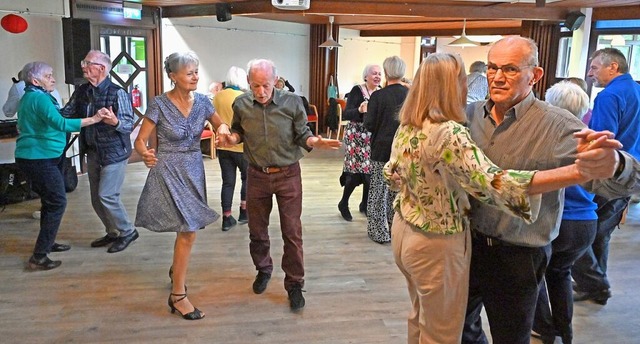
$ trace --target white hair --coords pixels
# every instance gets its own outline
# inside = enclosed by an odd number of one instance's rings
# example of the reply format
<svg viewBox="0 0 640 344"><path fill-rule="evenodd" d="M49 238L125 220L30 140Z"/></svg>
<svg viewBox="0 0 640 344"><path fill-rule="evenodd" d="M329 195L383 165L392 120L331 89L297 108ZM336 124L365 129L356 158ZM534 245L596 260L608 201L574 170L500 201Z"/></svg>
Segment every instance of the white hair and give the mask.
<svg viewBox="0 0 640 344"><path fill-rule="evenodd" d="M568 110L577 117L581 119L588 110L589 106L589 100L588 96L580 86L568 81L562 81L555 84L546 91L545 96L545 101L555 106Z"/></svg>

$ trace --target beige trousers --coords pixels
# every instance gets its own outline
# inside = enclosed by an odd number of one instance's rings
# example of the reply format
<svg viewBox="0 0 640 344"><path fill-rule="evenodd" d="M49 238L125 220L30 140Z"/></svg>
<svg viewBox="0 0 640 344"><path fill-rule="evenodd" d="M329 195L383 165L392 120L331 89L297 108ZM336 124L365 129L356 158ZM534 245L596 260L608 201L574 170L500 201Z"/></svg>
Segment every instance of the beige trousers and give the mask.
<svg viewBox="0 0 640 344"><path fill-rule="evenodd" d="M408 344L460 344L465 316L468 294L471 247L470 231L449 235L426 233L411 226L396 214L393 221L391 241L396 264L405 276L413 308L408 319Z"/></svg>

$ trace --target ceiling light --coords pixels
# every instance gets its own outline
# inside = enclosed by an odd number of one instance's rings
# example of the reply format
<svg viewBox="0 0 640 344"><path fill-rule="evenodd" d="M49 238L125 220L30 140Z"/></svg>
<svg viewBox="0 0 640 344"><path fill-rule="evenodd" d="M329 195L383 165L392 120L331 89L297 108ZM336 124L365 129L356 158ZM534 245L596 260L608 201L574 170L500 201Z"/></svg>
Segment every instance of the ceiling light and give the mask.
<svg viewBox="0 0 640 344"><path fill-rule="evenodd" d="M474 47L479 45L479 43L471 40L467 37L466 32L466 19L464 19L463 22L463 29L460 38L456 39L448 44L448 46L461 47Z"/></svg>
<svg viewBox="0 0 640 344"><path fill-rule="evenodd" d="M339 43L334 40L332 36L332 30L334 18L333 16L329 16L330 29L329 32L327 40L320 45L318 46L322 48L328 48L330 51L334 48L342 47Z"/></svg>

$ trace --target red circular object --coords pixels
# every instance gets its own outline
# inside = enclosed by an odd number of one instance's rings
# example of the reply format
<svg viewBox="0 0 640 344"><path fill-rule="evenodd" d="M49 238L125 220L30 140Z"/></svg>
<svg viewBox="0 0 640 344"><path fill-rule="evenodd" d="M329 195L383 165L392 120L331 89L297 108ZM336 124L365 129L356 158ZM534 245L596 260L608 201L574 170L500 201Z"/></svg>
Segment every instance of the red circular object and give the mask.
<svg viewBox="0 0 640 344"><path fill-rule="evenodd" d="M7 31L13 33L21 33L27 30L28 24L26 20L20 16L13 14L9 14L4 16L0 22L1 26Z"/></svg>

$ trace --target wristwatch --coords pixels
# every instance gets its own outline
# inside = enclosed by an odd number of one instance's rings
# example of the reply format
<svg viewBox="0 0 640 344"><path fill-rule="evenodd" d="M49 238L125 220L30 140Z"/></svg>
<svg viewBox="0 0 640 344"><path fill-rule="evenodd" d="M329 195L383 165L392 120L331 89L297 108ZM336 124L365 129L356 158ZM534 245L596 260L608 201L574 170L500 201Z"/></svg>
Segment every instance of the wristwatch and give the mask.
<svg viewBox="0 0 640 344"><path fill-rule="evenodd" d="M613 178L615 179L619 178L623 171L624 171L625 165L625 160L624 156L620 151L616 151L618 155L619 159L619 163L615 172L614 173Z"/></svg>

